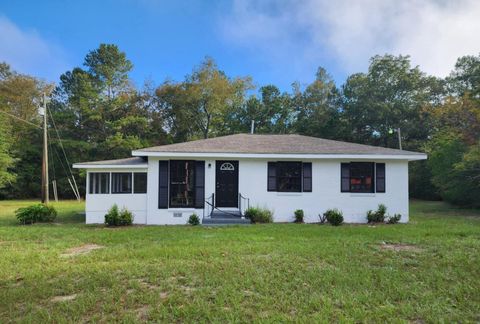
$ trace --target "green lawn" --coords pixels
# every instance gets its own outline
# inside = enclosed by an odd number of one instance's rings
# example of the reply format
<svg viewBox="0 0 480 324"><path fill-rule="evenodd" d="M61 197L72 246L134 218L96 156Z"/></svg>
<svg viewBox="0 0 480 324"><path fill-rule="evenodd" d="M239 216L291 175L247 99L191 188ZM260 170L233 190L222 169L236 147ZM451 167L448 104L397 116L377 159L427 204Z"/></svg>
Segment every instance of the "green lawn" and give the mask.
<svg viewBox="0 0 480 324"><path fill-rule="evenodd" d="M411 206L411 222L407 225L370 226L364 225L345 225L338 227L323 225L277 224L236 227L138 226L127 228L109 228L83 225L83 216L78 215L84 205L76 202L63 202L56 204L59 213L58 224L21 226L15 223L14 210L29 203L24 201L2 201L0 205L0 322L19 321L25 322L122 321L204 322L208 321L263 322L293 321L404 322L480 322L480 211L455 209L443 203L412 201ZM98 249L80 255L69 249L95 243Z"/></svg>

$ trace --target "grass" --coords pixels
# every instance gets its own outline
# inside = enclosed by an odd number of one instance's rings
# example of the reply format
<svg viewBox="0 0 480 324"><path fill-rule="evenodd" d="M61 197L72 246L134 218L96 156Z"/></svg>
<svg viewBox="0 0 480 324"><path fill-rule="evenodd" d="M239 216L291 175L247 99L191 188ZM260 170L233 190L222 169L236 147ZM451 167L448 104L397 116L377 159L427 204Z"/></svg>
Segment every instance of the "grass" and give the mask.
<svg viewBox="0 0 480 324"><path fill-rule="evenodd" d="M277 224L215 228L180 226L113 228L83 225L83 216L78 215L84 205L76 202L63 202L56 204L59 213L58 224L16 225L14 210L32 202L20 201L2 201L0 205L0 322L142 321L185 322L276 322L280 321L317 322L337 321L358 322L480 322L480 211L458 209L439 202L411 201L411 223L407 225L344 225L339 227L311 224ZM69 249L93 243L102 247L83 254L63 256Z"/></svg>

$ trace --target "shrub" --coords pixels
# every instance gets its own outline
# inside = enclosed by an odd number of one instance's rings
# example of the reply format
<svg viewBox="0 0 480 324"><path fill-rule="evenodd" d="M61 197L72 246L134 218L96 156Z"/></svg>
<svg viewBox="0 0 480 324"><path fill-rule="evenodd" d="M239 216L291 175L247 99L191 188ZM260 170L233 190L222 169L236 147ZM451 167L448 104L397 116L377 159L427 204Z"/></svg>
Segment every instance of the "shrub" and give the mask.
<svg viewBox="0 0 480 324"><path fill-rule="evenodd" d="M105 216L105 224L107 224L109 226L116 226L118 222L119 214L119 210L117 205L115 203L109 210Z"/></svg>
<svg viewBox="0 0 480 324"><path fill-rule="evenodd" d="M294 214L295 218L295 223L303 223L304 221L304 211L301 209L297 209L299 210L295 210Z"/></svg>
<svg viewBox="0 0 480 324"><path fill-rule="evenodd" d="M265 208L253 207L249 207L245 212L245 217L249 219L253 223L272 223L273 221L273 212Z"/></svg>
<svg viewBox="0 0 480 324"><path fill-rule="evenodd" d="M395 224L399 222L401 218L401 214L394 214L394 216L389 216L387 222L389 224Z"/></svg>
<svg viewBox="0 0 480 324"><path fill-rule="evenodd" d="M38 222L52 222L56 219L57 213L54 207L49 205L41 204L37 204L17 209L15 212L17 218L21 224L32 224Z"/></svg>
<svg viewBox="0 0 480 324"><path fill-rule="evenodd" d="M329 223L334 226L338 226L342 224L344 220L343 215L343 214L340 210L336 209L328 209L324 214L324 216Z"/></svg>
<svg viewBox="0 0 480 324"><path fill-rule="evenodd" d="M375 211L369 210L367 213L367 222L370 223L381 223L385 221L385 219L387 208L384 204L379 204L377 210Z"/></svg>
<svg viewBox="0 0 480 324"><path fill-rule="evenodd" d="M122 209L119 214L119 218L118 225L121 226L125 226L132 225L133 221L133 217L134 219L132 212L125 208L122 208Z"/></svg>
<svg viewBox="0 0 480 324"><path fill-rule="evenodd" d="M188 224L189 224L193 226L199 225L200 224L200 220L198 216L196 216L198 215L194 213L189 217Z"/></svg>
<svg viewBox="0 0 480 324"><path fill-rule="evenodd" d="M131 225L133 222L133 217L134 219L132 212L125 208L124 209L123 207L121 211L119 211L118 207L115 203L105 216L105 224L109 226L124 226Z"/></svg>

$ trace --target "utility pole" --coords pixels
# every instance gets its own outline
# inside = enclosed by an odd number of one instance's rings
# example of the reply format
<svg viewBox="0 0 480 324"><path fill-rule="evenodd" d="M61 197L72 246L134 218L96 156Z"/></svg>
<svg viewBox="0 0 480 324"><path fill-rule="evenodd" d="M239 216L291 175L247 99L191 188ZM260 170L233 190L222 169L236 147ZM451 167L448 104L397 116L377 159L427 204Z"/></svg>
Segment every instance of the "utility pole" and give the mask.
<svg viewBox="0 0 480 324"><path fill-rule="evenodd" d="M402 150L402 143L401 136L401 132L400 128L397 128L398 139L399 143L399 149Z"/></svg>
<svg viewBox="0 0 480 324"><path fill-rule="evenodd" d="M41 199L42 203L49 204L49 187L48 164L48 158L47 125L47 115L46 96L44 92L43 97L43 103L42 101L44 118L43 125L43 147L42 170L42 176Z"/></svg>

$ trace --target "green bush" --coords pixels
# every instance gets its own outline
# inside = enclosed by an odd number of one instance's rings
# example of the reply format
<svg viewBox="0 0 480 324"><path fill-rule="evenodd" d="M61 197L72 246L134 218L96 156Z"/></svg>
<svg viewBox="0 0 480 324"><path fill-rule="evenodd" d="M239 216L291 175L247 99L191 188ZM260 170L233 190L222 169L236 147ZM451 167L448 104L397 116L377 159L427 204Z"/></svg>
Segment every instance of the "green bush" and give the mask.
<svg viewBox="0 0 480 324"><path fill-rule="evenodd" d="M105 216L105 224L109 226L124 226L131 225L133 222L133 216L132 212L125 208L124 209L123 207L121 211L119 211L118 207L115 203Z"/></svg>
<svg viewBox="0 0 480 324"><path fill-rule="evenodd" d="M265 208L253 207L249 207L245 212L245 217L249 219L253 223L272 223L273 221L273 212Z"/></svg>
<svg viewBox="0 0 480 324"><path fill-rule="evenodd" d="M200 218L196 215L198 214L193 213L189 218L188 223L189 224L193 226L199 225L200 223Z"/></svg>
<svg viewBox="0 0 480 324"><path fill-rule="evenodd" d="M342 224L344 220L343 215L343 214L340 210L336 209L328 209L324 214L324 216L329 223L334 226L338 226Z"/></svg>
<svg viewBox="0 0 480 324"><path fill-rule="evenodd" d="M383 223L385 220L386 213L387 211L387 207L383 204L379 204L377 210L375 211L369 210L367 213L367 222L370 223Z"/></svg>
<svg viewBox="0 0 480 324"><path fill-rule="evenodd" d="M54 207L50 205L39 204L29 206L17 209L15 212L17 218L21 224L32 224L38 222L52 222L56 219L57 213Z"/></svg>
<svg viewBox="0 0 480 324"><path fill-rule="evenodd" d="M295 223L303 223L304 221L304 211L301 209L297 209L299 210L295 210L294 214L295 218Z"/></svg>
<svg viewBox="0 0 480 324"><path fill-rule="evenodd" d="M389 224L397 224L400 220L401 218L401 214L394 214L394 216L389 216L387 222Z"/></svg>

